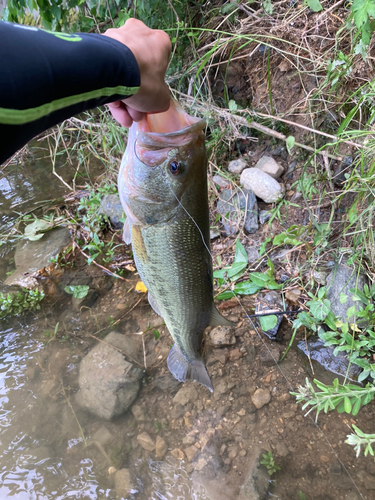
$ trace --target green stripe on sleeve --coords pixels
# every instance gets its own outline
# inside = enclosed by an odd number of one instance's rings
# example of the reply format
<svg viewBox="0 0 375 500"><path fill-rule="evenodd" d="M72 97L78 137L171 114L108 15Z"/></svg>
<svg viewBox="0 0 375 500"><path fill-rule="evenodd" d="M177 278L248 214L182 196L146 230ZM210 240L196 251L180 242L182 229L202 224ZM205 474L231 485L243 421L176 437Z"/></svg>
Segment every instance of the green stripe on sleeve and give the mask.
<svg viewBox="0 0 375 500"><path fill-rule="evenodd" d="M23 110L15 109L0 108L0 123L7 125L20 125L32 122L44 117L56 111L93 99L104 97L109 97L113 95L120 95L127 96L135 94L139 89L139 87L130 87L119 86L115 87L109 87L63 98L47 103L37 107Z"/></svg>

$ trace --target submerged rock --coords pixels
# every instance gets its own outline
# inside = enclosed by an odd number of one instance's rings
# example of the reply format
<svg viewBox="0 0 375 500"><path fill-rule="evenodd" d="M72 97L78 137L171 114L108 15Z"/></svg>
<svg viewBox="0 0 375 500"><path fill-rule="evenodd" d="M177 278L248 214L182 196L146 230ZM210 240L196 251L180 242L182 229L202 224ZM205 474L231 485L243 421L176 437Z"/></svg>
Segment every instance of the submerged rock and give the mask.
<svg viewBox="0 0 375 500"><path fill-rule="evenodd" d="M251 190L245 189L243 191L227 189L221 192L217 206L217 210L221 217L226 234L233 234L238 232L243 226L248 233L255 233L258 229L258 208L256 198L254 194Z"/></svg>
<svg viewBox="0 0 375 500"><path fill-rule="evenodd" d="M112 332L100 343L91 350L80 363L79 383L80 389L77 396L78 403L95 415L108 420L123 413L131 406L138 394L144 372L125 359L124 355L119 350L118 344L124 347L123 351L130 351L134 353L134 346L126 347L129 338L114 332Z"/></svg>
<svg viewBox="0 0 375 500"><path fill-rule="evenodd" d="M305 340L297 342L297 346L304 354L317 363L326 370L340 376L345 377L349 366L348 378L354 381L356 381L361 371L362 371L360 367L352 363L350 365L346 353L339 351L336 357L333 353L335 348L334 346L326 346L322 340L311 337L307 340L307 350L306 348L306 344ZM314 364L313 362L314 372L315 370ZM319 378L317 374L315 378Z"/></svg>
<svg viewBox="0 0 375 500"><path fill-rule="evenodd" d="M4 281L8 285L17 285L26 288L35 288L37 284L36 280L24 275L32 274L47 267L51 266L51 258L57 258L61 251L62 251L71 244L72 238L69 229L63 227L59 227L45 233L41 239L34 241L26 240L22 240L17 244L15 256L15 260L16 270Z"/></svg>
<svg viewBox="0 0 375 500"><path fill-rule="evenodd" d="M128 497L131 492L132 487L132 483L129 469L122 469L115 472L115 481L116 499L121 500Z"/></svg>
<svg viewBox="0 0 375 500"><path fill-rule="evenodd" d="M363 292L364 286L367 282L365 275L359 273L357 268L344 262L345 263L337 263L335 267L331 272L327 278L327 297L331 303L331 311L340 319L344 322L348 321L347 314L348 309L358 303L357 303L352 300L353 292L348 291L352 288L355 288ZM341 294L346 295L347 297L345 302L340 301ZM354 315L349 319L349 323L354 322ZM357 319L357 322L361 325L361 321Z"/></svg>
<svg viewBox="0 0 375 500"><path fill-rule="evenodd" d="M274 203L281 199L284 195L284 187L280 184L272 177L258 168L248 168L242 172L240 180L245 189L253 191L255 195L267 203Z"/></svg>

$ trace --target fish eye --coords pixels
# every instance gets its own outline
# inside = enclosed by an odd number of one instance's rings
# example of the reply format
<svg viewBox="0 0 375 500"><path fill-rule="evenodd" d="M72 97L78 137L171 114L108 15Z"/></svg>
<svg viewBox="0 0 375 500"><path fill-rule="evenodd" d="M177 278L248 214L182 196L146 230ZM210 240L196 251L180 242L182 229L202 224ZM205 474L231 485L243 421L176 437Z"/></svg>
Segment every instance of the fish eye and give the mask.
<svg viewBox="0 0 375 500"><path fill-rule="evenodd" d="M172 161L171 161L169 165L169 169L172 174L172 175L176 176L182 173L183 171L183 167L181 162L174 160Z"/></svg>

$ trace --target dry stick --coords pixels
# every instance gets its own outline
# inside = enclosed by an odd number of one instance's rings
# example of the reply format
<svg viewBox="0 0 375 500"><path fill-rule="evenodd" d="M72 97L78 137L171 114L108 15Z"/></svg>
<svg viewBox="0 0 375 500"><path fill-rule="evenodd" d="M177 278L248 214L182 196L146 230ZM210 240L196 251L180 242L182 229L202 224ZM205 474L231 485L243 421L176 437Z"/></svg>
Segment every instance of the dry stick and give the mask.
<svg viewBox="0 0 375 500"><path fill-rule="evenodd" d="M62 384L62 392L71 410L79 428L84 444L87 445L87 442L82 428L74 410L68 397L66 394L64 386Z"/></svg>
<svg viewBox="0 0 375 500"><path fill-rule="evenodd" d="M96 338L95 335L109 328L111 328L117 324L127 316L142 300L143 298L142 296L131 308L130 310L129 310L123 315L114 322L114 323L107 327L105 327L97 331L93 334L91 336L95 338Z"/></svg>

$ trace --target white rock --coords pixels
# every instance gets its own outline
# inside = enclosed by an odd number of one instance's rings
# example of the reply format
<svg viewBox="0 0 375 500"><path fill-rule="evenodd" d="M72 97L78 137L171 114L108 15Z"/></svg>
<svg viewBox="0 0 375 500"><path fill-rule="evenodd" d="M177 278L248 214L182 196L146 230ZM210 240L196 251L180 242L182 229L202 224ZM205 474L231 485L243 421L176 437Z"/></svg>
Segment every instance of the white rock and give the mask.
<svg viewBox="0 0 375 500"><path fill-rule="evenodd" d="M284 188L274 178L257 168L248 168L243 171L241 175L240 181L246 190L247 189L252 190L256 196L260 198L267 203L274 203L284 196Z"/></svg>
<svg viewBox="0 0 375 500"><path fill-rule="evenodd" d="M257 163L254 168L258 168L272 177L276 179L280 177L283 173L284 172L284 168L277 163L274 159L274 158L267 156L262 156Z"/></svg>
<svg viewBox="0 0 375 500"><path fill-rule="evenodd" d="M238 159L230 162L228 166L228 171L235 174L239 174L249 165L242 159Z"/></svg>

